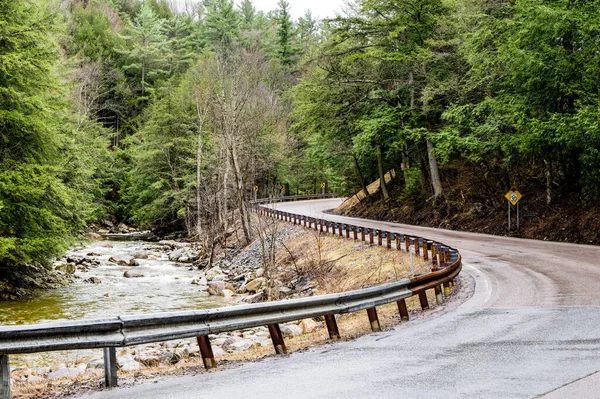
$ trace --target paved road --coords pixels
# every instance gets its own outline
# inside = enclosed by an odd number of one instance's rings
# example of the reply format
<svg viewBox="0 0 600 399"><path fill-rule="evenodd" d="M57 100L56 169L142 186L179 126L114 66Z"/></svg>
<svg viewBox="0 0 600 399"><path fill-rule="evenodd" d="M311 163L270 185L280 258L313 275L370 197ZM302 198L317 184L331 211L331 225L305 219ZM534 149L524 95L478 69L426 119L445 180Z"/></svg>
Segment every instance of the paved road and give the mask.
<svg viewBox="0 0 600 399"><path fill-rule="evenodd" d="M84 398L275 398L438 398L522 398L542 396L549 398L577 398L600 397L600 298L600 247L507 238L324 215L321 211L334 208L340 200L318 200L277 205L282 209L311 216L418 235L437 240L459 249L465 262L462 277L464 287L475 281L474 293L467 301L441 315L401 325L391 332L374 334L352 341L320 347L284 358L274 358L233 369L94 394Z"/></svg>

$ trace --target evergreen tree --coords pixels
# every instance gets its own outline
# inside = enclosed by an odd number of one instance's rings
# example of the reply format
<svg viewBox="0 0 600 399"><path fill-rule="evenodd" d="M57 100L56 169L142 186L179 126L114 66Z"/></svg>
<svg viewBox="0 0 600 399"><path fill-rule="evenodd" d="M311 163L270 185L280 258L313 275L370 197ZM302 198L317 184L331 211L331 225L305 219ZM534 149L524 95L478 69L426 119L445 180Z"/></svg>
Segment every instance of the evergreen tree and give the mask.
<svg viewBox="0 0 600 399"><path fill-rule="evenodd" d="M293 69L297 63L296 57L299 51L294 46L294 29L290 14L289 13L289 3L285 0L279 0L278 4L277 17L278 29L277 31L279 48L278 49L278 57L283 66L291 70Z"/></svg>

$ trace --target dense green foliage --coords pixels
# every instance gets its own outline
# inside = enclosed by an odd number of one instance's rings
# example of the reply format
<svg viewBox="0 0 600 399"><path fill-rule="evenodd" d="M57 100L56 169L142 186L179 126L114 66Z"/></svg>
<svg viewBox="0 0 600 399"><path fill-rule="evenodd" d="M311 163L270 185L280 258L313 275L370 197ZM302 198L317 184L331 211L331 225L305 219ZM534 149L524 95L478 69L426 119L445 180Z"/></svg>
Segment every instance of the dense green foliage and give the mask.
<svg viewBox="0 0 600 399"><path fill-rule="evenodd" d="M4 0L0 5L0 267L43 261L65 249L69 238L81 232L89 223L108 218L150 228L185 231L202 239L209 254L226 243L231 224L242 226L241 242L251 239L252 227L246 209L252 186L260 185L260 195L278 195L282 184L287 193L316 192L323 180L337 193L352 194L392 169L397 171L394 184L403 201L428 206L458 200L447 180L460 180L460 171L479 171L468 178L478 187L470 192L471 200L493 208L503 203L494 199L513 185L537 187L548 205L561 200L583 205L600 199L599 58L600 10L593 1L539 0L492 1L484 0L354 0L344 15L321 23L308 12L296 21L291 17L287 0L280 0L277 9L267 13L257 10L251 1L204 0L183 10L171 10L166 0L82 0L62 1ZM383 183L380 198L388 201L391 192Z"/></svg>

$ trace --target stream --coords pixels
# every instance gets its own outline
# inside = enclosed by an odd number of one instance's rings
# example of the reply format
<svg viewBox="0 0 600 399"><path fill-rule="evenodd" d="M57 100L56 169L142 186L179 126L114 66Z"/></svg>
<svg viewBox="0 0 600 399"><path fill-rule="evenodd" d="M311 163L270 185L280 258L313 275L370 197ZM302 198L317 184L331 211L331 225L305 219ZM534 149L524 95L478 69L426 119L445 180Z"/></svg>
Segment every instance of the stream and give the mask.
<svg viewBox="0 0 600 399"><path fill-rule="evenodd" d="M95 241L87 245L68 250L67 257L84 257L97 260L100 265L91 267L88 271L76 270L73 284L54 290L41 291L35 296L21 300L0 302L0 325L28 324L54 320L77 319L93 319L145 313L154 313L226 306L231 304L231 299L203 295L192 281L198 277L198 269L190 270L191 265L169 261L167 254L168 248L152 242L138 241ZM109 261L110 257L117 258L135 258L140 266L121 266ZM144 276L135 278L123 277L126 270ZM84 282L92 277L100 280L97 284ZM149 259L138 259L140 253Z"/></svg>

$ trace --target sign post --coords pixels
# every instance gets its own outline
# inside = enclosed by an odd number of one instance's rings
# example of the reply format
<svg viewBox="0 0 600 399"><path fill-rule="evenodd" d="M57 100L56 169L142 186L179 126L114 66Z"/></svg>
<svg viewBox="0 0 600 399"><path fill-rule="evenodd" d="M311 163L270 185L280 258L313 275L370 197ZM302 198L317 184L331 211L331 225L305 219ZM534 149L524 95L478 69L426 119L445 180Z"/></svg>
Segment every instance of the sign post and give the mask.
<svg viewBox="0 0 600 399"><path fill-rule="evenodd" d="M256 185L253 187L254 195L254 201L258 200L257 199L257 193L259 188L258 185Z"/></svg>
<svg viewBox="0 0 600 399"><path fill-rule="evenodd" d="M326 195L325 194L326 183L324 182L322 182L320 186L321 186L322 190L322 195Z"/></svg>
<svg viewBox="0 0 600 399"><path fill-rule="evenodd" d="M282 183L282 185L280 185L280 196L283 197L285 193L285 187Z"/></svg>
<svg viewBox="0 0 600 399"><path fill-rule="evenodd" d="M522 197L522 195L517 189L513 187L505 196L508 201L508 231L510 234L511 228L511 212L512 206L516 206L517 216L517 232L519 229L519 202Z"/></svg>

